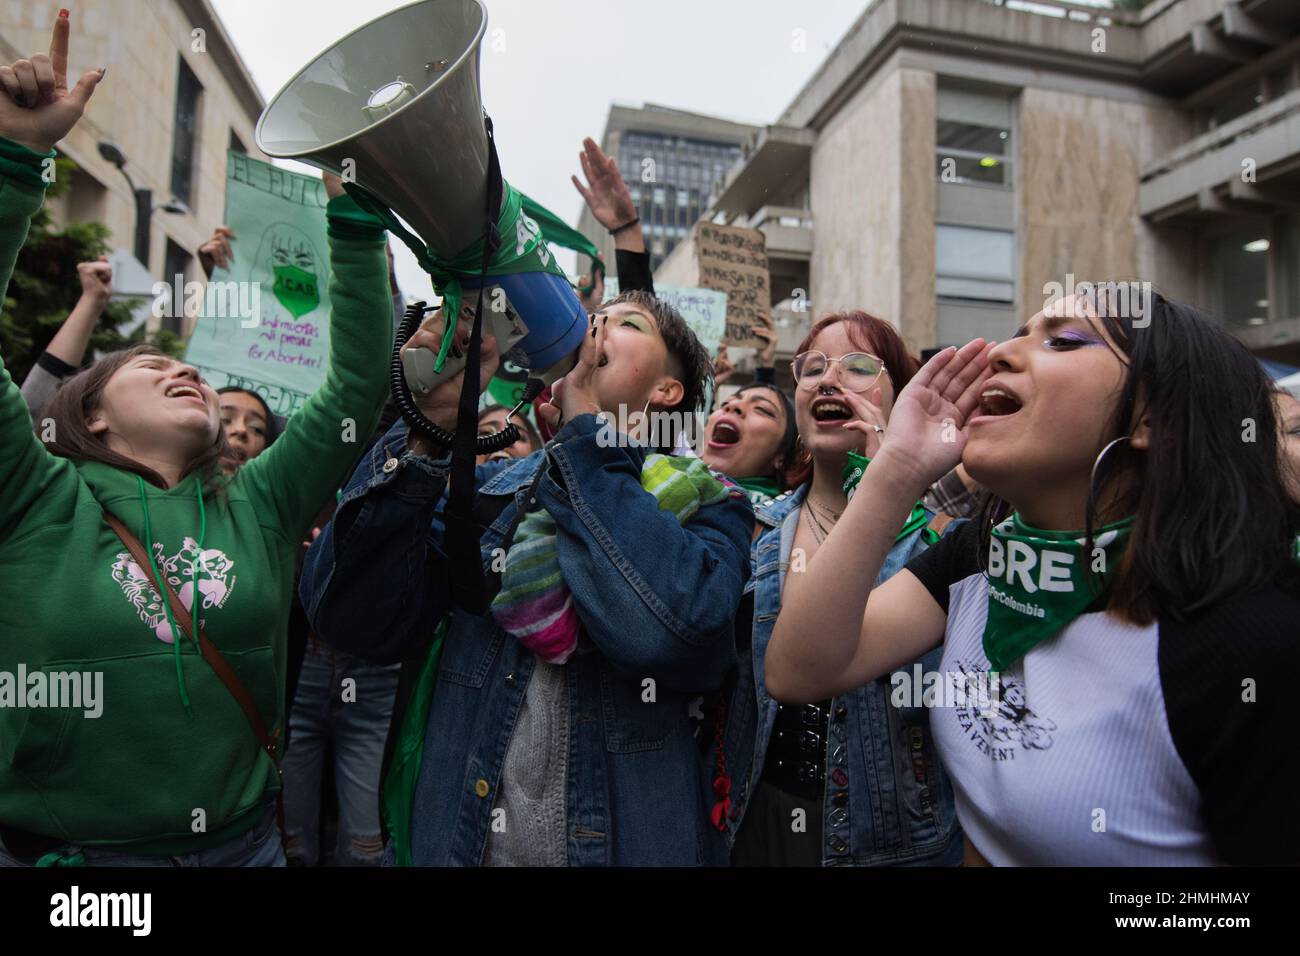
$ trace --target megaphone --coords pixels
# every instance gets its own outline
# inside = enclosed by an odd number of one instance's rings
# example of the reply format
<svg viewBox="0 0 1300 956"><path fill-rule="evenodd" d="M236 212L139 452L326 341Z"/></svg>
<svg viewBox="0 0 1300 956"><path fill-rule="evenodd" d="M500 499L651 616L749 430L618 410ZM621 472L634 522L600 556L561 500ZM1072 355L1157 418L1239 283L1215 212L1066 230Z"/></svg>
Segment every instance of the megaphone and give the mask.
<svg viewBox="0 0 1300 956"><path fill-rule="evenodd" d="M256 145L269 156L299 160L352 181L402 219L442 260L452 260L483 239L489 228L485 216L493 147L485 123L479 88L479 53L488 18L479 0L421 0L373 20L344 37L303 68L273 98L256 125ZM487 309L484 319L503 354L547 384L568 372L588 327L584 308L565 277L547 272L522 272L481 280L476 270L458 276L465 291L485 290L497 309ZM464 366L465 358L447 360L440 374L434 371L434 355L426 349L410 349L403 356L404 377L413 389L423 393Z"/></svg>

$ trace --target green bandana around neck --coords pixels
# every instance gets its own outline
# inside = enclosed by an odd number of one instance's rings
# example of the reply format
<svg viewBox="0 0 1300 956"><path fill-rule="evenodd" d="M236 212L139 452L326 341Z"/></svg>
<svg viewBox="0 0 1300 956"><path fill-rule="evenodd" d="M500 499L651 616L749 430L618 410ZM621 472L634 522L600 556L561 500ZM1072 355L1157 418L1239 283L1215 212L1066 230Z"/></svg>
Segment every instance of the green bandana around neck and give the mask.
<svg viewBox="0 0 1300 956"><path fill-rule="evenodd" d="M274 265L273 269L274 281L273 292L277 299L296 319L316 309L320 302L319 288L315 274L291 265Z"/></svg>
<svg viewBox="0 0 1300 956"><path fill-rule="evenodd" d="M745 490L752 506L756 508L767 504L781 494L781 488L773 478L762 476L755 476L736 480L736 484Z"/></svg>
<svg viewBox="0 0 1300 956"><path fill-rule="evenodd" d="M1085 551L1086 541L1083 531L1051 531L1031 528L1016 513L992 529L988 562L988 611L982 642L992 670L1001 671L1022 658L1031 649L1062 631L1105 591L1109 579L1126 548L1133 522L1131 517L1100 527L1095 535L1091 552Z"/></svg>
<svg viewBox="0 0 1300 956"><path fill-rule="evenodd" d="M928 545L932 545L939 540L941 534L929 528L930 513L920 500L914 504L895 540L895 544L919 529L923 529L923 540ZM842 477L843 487L847 500L851 500L858 484L871 459L850 450Z"/></svg>

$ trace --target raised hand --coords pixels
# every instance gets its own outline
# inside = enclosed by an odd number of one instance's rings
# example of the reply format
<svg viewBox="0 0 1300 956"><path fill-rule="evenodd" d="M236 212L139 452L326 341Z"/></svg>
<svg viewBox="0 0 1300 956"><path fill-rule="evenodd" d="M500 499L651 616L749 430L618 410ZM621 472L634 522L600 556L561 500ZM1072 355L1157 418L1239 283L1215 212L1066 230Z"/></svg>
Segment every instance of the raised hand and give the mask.
<svg viewBox="0 0 1300 956"><path fill-rule="evenodd" d="M756 366L764 368L774 368L775 357L778 341L778 334L776 329L761 325L755 325L752 330L754 336L762 340L765 344L756 354Z"/></svg>
<svg viewBox="0 0 1300 956"><path fill-rule="evenodd" d="M416 405L425 416L444 429L452 430L456 427L459 397L464 380L464 369L437 384L425 395L413 394ZM427 348L435 354L440 350L445 325L443 312L440 308L427 317L402 348L403 353L412 348ZM495 337L485 331L480 346L480 391L485 391L500 362ZM458 358L465 354L473 323L473 306L465 306L462 311L455 338L450 355Z"/></svg>
<svg viewBox="0 0 1300 956"><path fill-rule="evenodd" d="M612 230L636 218L637 211L615 160L605 154L591 137L583 141L584 150L579 155L583 173L590 185L585 187L577 176L571 176L572 181L585 201L593 216L605 229Z"/></svg>
<svg viewBox="0 0 1300 956"><path fill-rule="evenodd" d="M63 13L56 19L48 55L39 53L0 68L0 87L5 95L0 95L0 135L39 153L46 153L76 125L96 87L105 74L106 68L85 72L70 91L67 84L67 69L70 29L69 18Z"/></svg>
<svg viewBox="0 0 1300 956"><path fill-rule="evenodd" d="M882 444L886 423L886 418L883 411L883 390L877 386L869 394L868 398L848 390L842 390L841 394L852 411L855 417L841 425L842 429L860 432L863 437L860 451L866 458L874 458Z"/></svg>
<svg viewBox="0 0 1300 956"><path fill-rule="evenodd" d="M113 269L106 256L101 256L96 260L79 263L77 269L83 296L91 298L102 304L110 300L112 293L112 281Z"/></svg>
<svg viewBox="0 0 1300 956"><path fill-rule="evenodd" d="M966 441L965 422L977 405L980 389L991 373L987 355L997 343L976 339L958 350L946 349L927 362L897 397L889 421L889 426L876 458L887 458L896 466L903 468L919 486L927 486L959 464Z"/></svg>
<svg viewBox="0 0 1300 956"><path fill-rule="evenodd" d="M235 237L233 231L227 226L223 224L216 227L212 236L208 239L198 248L197 253L202 269L207 277L211 278L214 268L219 267L227 269L233 259L233 250L231 242Z"/></svg>
<svg viewBox="0 0 1300 956"><path fill-rule="evenodd" d="M577 364L561 379L554 384L550 401L537 407L538 416L554 429L582 414L601 412L594 390L594 371L599 367L603 354L608 319L607 315L595 315L593 319L593 324L579 352Z"/></svg>

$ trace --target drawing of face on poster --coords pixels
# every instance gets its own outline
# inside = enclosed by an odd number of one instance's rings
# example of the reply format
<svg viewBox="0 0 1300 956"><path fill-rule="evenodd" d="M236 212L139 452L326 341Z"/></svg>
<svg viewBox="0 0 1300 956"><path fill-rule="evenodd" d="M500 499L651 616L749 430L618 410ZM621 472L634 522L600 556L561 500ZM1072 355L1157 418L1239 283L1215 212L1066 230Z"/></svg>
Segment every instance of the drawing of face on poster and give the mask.
<svg viewBox="0 0 1300 956"><path fill-rule="evenodd" d="M265 233L255 262L257 267L264 268L274 277L273 293L278 302L296 319L315 310L320 304L320 267L322 261L308 236L295 226L285 223L277 223L270 226Z"/></svg>

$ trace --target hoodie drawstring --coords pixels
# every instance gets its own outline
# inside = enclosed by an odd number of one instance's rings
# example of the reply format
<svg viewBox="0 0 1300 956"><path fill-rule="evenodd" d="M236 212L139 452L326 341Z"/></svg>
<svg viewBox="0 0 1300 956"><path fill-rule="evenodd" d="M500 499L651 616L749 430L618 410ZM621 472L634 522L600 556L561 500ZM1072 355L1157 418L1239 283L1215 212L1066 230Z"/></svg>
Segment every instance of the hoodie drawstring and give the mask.
<svg viewBox="0 0 1300 956"><path fill-rule="evenodd" d="M161 599L171 630L178 691L183 705L188 716L193 716L183 672L181 657L181 636L176 625L167 595L167 590L154 558L150 516L145 485L142 476L136 475L139 488L141 504L144 517L145 548L154 577L152 581ZM206 520L201 479L197 475L195 479L200 518L200 529L195 558L192 564L192 589L191 608L195 632L198 628L200 603L197 582L206 531ZM198 649L197 633L189 635Z"/></svg>

